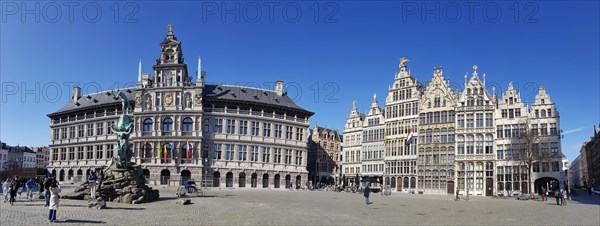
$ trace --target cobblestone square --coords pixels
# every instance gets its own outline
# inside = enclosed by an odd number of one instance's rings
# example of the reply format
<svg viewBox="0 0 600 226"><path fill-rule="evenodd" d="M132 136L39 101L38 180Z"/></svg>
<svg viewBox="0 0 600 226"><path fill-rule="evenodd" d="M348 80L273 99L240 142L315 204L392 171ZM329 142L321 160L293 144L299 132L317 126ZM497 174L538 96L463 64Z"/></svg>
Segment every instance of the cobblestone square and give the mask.
<svg viewBox="0 0 600 226"><path fill-rule="evenodd" d="M590 197L586 194L574 197L566 206L557 206L553 198L543 203L539 201L491 198L485 197L472 197L468 200L456 201L450 196L395 194L391 196L382 196L374 193L371 197L372 205L366 205L362 194L317 191L257 190L207 190L204 197L191 197L192 204L184 206L174 204L177 200L174 188L160 188L161 200L157 202L137 205L108 203L108 210L87 209L87 201L62 200L58 211L57 218L61 225L200 225L600 225L600 196ZM32 202L20 200L13 207L0 201L0 225L40 225L50 224L47 220L47 208L43 206L42 200ZM68 193L69 188L63 190Z"/></svg>

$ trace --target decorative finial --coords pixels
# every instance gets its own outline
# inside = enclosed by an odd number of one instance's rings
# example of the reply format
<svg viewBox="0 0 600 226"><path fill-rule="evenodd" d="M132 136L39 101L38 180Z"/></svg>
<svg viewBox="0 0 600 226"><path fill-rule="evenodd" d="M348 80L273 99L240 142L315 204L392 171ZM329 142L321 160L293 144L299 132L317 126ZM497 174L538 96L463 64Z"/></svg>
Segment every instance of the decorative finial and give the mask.
<svg viewBox="0 0 600 226"><path fill-rule="evenodd" d="M410 61L404 57L403 57L401 58L400 59L400 67L404 67L406 66L406 62Z"/></svg>
<svg viewBox="0 0 600 226"><path fill-rule="evenodd" d="M374 103L376 100L376 93L374 93L373 98Z"/></svg>
<svg viewBox="0 0 600 226"><path fill-rule="evenodd" d="M352 109L355 110L356 108L356 100L353 100L352 105Z"/></svg>
<svg viewBox="0 0 600 226"><path fill-rule="evenodd" d="M174 27L174 25L172 24L168 24L169 33L170 32L172 32L172 30Z"/></svg>
<svg viewBox="0 0 600 226"><path fill-rule="evenodd" d="M477 65L474 65L473 68L474 71L477 71L478 68Z"/></svg>

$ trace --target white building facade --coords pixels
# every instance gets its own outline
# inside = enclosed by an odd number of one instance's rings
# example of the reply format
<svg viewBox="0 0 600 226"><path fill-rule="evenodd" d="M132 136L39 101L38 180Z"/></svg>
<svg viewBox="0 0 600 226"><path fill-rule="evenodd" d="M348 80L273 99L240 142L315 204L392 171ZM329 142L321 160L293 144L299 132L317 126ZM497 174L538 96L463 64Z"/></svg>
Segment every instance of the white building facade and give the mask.
<svg viewBox="0 0 600 226"><path fill-rule="evenodd" d="M353 105L344 127L343 133L342 154L343 152L342 161L342 174L345 176L346 180L345 184L349 186L357 186L360 180L360 176L362 165L361 160L363 132L363 124L365 119L365 115L360 113L359 112L356 107L356 101L353 101Z"/></svg>

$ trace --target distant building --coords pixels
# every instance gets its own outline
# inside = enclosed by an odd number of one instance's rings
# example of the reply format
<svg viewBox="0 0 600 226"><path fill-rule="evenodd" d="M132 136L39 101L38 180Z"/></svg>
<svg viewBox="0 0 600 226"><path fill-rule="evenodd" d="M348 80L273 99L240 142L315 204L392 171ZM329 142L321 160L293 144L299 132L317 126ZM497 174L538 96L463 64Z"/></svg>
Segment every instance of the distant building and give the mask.
<svg viewBox="0 0 600 226"><path fill-rule="evenodd" d="M585 154L587 173L587 186L592 186L596 188L596 189L600 189L600 127L594 127L594 133L590 140L584 144Z"/></svg>
<svg viewBox="0 0 600 226"><path fill-rule="evenodd" d="M44 168L44 169L48 166L49 156L49 148L47 147L33 147L32 150L34 150L36 153L36 168Z"/></svg>
<svg viewBox="0 0 600 226"><path fill-rule="evenodd" d="M342 146L343 146L342 169L343 178L346 179L344 183L348 186L357 186L360 180L361 166L362 168L361 158L363 133L363 125L366 115L359 113L356 107L356 101L353 101L353 103L351 111L347 118L345 126L344 125L343 136L344 136Z"/></svg>
<svg viewBox="0 0 600 226"><path fill-rule="evenodd" d="M28 150L24 150L23 153L23 164L22 168L36 168L36 164L37 156L36 152L35 152L29 148L26 149Z"/></svg>
<svg viewBox="0 0 600 226"><path fill-rule="evenodd" d="M326 128L315 125L315 127L311 130L311 134L308 141L308 161L307 166L309 173L309 180L313 182L313 184L318 182L331 185L338 184L342 178L341 179L342 145L342 135L336 130Z"/></svg>
<svg viewBox="0 0 600 226"><path fill-rule="evenodd" d="M0 153L0 171L4 171L8 170L8 148L6 144L6 143L1 142Z"/></svg>
<svg viewBox="0 0 600 226"><path fill-rule="evenodd" d="M578 156L571 162L569 172L570 170L569 185L571 186L580 187L584 187L584 184L582 178L581 171L582 173L581 164L581 156Z"/></svg>

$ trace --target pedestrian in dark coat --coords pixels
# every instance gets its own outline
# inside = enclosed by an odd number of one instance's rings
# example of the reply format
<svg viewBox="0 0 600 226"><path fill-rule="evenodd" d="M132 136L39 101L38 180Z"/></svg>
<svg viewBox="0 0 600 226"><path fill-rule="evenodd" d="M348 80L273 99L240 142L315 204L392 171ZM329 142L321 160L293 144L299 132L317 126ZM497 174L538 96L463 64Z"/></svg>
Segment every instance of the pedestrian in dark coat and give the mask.
<svg viewBox="0 0 600 226"><path fill-rule="evenodd" d="M560 200L560 195L561 195L558 189L556 189L554 193L556 200L557 205L561 205Z"/></svg>
<svg viewBox="0 0 600 226"><path fill-rule="evenodd" d="M364 190L364 196L366 199L366 203L367 205L372 204L369 201L370 190L370 186L368 184Z"/></svg>

